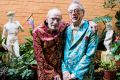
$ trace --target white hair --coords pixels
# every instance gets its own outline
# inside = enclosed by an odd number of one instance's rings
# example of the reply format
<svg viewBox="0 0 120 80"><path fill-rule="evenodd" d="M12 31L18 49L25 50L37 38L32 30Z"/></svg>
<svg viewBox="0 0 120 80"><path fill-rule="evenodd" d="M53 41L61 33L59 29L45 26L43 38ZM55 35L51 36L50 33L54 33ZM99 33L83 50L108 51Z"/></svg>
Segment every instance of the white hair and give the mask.
<svg viewBox="0 0 120 80"><path fill-rule="evenodd" d="M79 4L79 0L72 0L72 3L76 3Z"/></svg>
<svg viewBox="0 0 120 80"><path fill-rule="evenodd" d="M62 19L62 16L61 11L57 8L52 8L54 9L50 9L47 14L47 16L48 18L51 14L54 15L52 14L57 15L61 16Z"/></svg>
<svg viewBox="0 0 120 80"><path fill-rule="evenodd" d="M84 13L85 11L85 10L83 6L79 1L80 0L72 0L72 3L69 5L68 10L69 11L74 7L76 7L80 9L81 11L82 9Z"/></svg>

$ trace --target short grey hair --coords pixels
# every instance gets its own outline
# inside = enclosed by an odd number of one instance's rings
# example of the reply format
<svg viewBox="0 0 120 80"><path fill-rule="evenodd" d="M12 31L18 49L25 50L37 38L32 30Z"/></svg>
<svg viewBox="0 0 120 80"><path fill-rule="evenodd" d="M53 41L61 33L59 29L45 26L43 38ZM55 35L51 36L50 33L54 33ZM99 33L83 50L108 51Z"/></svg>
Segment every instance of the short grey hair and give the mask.
<svg viewBox="0 0 120 80"><path fill-rule="evenodd" d="M73 0L71 4L69 5L68 10L69 12L73 6L75 6L79 8L79 9L83 11L84 14L85 12L85 10L82 4L77 0Z"/></svg>
<svg viewBox="0 0 120 80"><path fill-rule="evenodd" d="M52 14L53 14L61 16L62 19L62 15L61 11L57 8L53 8L49 10L47 14L47 19L51 13Z"/></svg>

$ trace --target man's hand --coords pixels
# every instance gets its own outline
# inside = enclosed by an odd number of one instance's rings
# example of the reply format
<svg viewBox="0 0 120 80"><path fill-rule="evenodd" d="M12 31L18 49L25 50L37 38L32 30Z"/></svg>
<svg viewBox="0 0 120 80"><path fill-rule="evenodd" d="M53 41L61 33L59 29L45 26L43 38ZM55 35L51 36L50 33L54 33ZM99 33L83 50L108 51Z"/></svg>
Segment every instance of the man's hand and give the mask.
<svg viewBox="0 0 120 80"><path fill-rule="evenodd" d="M73 74L71 74L70 77L70 79L75 79L75 75Z"/></svg>
<svg viewBox="0 0 120 80"><path fill-rule="evenodd" d="M95 22L91 21L89 21L89 25L95 34L98 30L98 26Z"/></svg>
<svg viewBox="0 0 120 80"><path fill-rule="evenodd" d="M54 80L61 80L60 75L56 75L54 78Z"/></svg>
<svg viewBox="0 0 120 80"><path fill-rule="evenodd" d="M70 73L68 72L64 72L63 75L63 80L69 80L70 78Z"/></svg>

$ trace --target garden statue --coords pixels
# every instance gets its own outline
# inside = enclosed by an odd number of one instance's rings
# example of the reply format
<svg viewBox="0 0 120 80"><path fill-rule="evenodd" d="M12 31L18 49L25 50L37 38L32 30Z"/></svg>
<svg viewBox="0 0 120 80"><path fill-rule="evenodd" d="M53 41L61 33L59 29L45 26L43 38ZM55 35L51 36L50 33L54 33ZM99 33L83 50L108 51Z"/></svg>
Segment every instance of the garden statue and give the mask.
<svg viewBox="0 0 120 80"><path fill-rule="evenodd" d="M104 61L110 61L111 58L112 60L111 48L112 50L112 42L113 38L112 40L114 32L112 28L112 24L113 23L109 22L107 23L106 24L106 32L104 41L104 45L106 49L106 51L103 51L101 55L101 60Z"/></svg>
<svg viewBox="0 0 120 80"><path fill-rule="evenodd" d="M112 46L112 40L114 39L112 39L114 31L112 29L112 25L109 21L109 23L106 23L106 33L104 41L105 48L107 49L107 52L111 51L111 46L112 48L111 44Z"/></svg>
<svg viewBox="0 0 120 80"><path fill-rule="evenodd" d="M13 11L9 11L7 14L8 18L8 22L4 25L2 36L3 42L2 40L2 45L6 51L7 49L9 54L10 54L10 59L12 56L19 57L20 57L19 49L18 36L19 31L22 31L23 33L23 29L20 23L18 22L20 21L16 21L14 20L15 12Z"/></svg>

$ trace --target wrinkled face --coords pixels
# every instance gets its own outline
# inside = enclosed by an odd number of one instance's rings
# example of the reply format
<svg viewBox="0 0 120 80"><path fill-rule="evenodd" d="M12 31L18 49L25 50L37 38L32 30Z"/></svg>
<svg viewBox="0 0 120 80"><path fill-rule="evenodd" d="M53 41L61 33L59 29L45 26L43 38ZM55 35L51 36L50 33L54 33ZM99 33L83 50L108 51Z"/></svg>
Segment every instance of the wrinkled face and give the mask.
<svg viewBox="0 0 120 80"><path fill-rule="evenodd" d="M59 25L61 21L61 15L53 12L49 14L47 19L48 25L49 28L53 30L57 29L57 28Z"/></svg>
<svg viewBox="0 0 120 80"><path fill-rule="evenodd" d="M81 10L77 4L72 4L71 6L70 4L68 11L70 18L73 23L77 23L82 19L84 15L84 11L82 9Z"/></svg>

